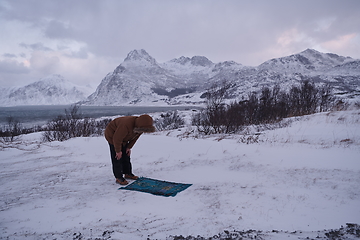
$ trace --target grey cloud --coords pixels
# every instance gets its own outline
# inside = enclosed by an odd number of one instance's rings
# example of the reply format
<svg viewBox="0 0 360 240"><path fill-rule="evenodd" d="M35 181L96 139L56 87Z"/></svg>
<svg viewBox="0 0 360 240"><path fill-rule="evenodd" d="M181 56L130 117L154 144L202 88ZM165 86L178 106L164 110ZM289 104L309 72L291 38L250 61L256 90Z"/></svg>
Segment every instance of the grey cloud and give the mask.
<svg viewBox="0 0 360 240"><path fill-rule="evenodd" d="M23 47L27 49L42 51L54 51L50 48L43 45L45 44L41 43L37 43L31 44L22 43L18 44L22 47Z"/></svg>
<svg viewBox="0 0 360 240"><path fill-rule="evenodd" d="M87 59L89 55L88 54L88 50L86 48L82 48L78 51L72 51L71 54L64 54L68 57L74 58Z"/></svg>
<svg viewBox="0 0 360 240"><path fill-rule="evenodd" d="M0 61L0 71L3 75L4 73L8 74L25 74L30 72L30 70L22 63L12 60L10 61Z"/></svg>
<svg viewBox="0 0 360 240"><path fill-rule="evenodd" d="M28 24L30 29L41 30L45 38L64 46L64 55L72 58L89 59L89 54L103 61L108 61L106 64L114 68L126 57L127 53L134 49L145 49L160 62L183 56L204 55L214 62L232 60L247 65L257 65L269 59L282 56L277 54L293 54L348 34L356 34L360 37L360 0L304 0L300 1L278 0L258 0L254 1L242 0L183 0L179 1L147 0L128 1L114 0L55 0L51 1L33 0L4 0L6 7L0 4L0 19L23 22ZM28 42L24 37L21 46L29 50L52 51L43 40ZM292 30L304 39L296 39L283 48L278 42L279 38ZM76 52L67 47L66 43L76 41L83 47ZM355 45L347 48L354 49L353 58L360 58L360 52ZM62 64L54 60L52 66L58 66ZM341 56L341 52L333 52ZM41 62L43 67L48 66Z"/></svg>
<svg viewBox="0 0 360 240"><path fill-rule="evenodd" d="M16 58L17 56L18 55L7 53L3 54L4 57L9 58Z"/></svg>
<svg viewBox="0 0 360 240"><path fill-rule="evenodd" d="M56 20L51 20L48 24L44 34L50 38L71 38L73 37L71 33L70 34L71 30L65 25L66 24Z"/></svg>
<svg viewBox="0 0 360 240"><path fill-rule="evenodd" d="M55 56L48 56L40 54L33 54L31 57L29 62L30 62L31 67L34 71L38 71L43 73L45 75L56 73L61 64L59 57Z"/></svg>
<svg viewBox="0 0 360 240"><path fill-rule="evenodd" d="M10 3L13 7L12 17L32 22L36 25L45 26L45 33L47 37L60 39L67 38L86 43L90 51L97 55L115 57L120 55L125 56L131 49L142 48L159 53L160 58L168 58L172 55L182 52L197 53L233 52L238 49L245 51L268 48L282 32L295 27L315 39L321 41L330 37L334 37L353 31L358 32L360 22L357 11L360 7L360 0L317 0L289 1L285 0L241 1L230 0L218 1L207 0L203 1L120 1L107 0L101 1L38 1L34 0L24 1L15 0ZM319 20L332 17L336 19L327 31L318 32L314 31ZM53 19L47 22L43 19Z"/></svg>

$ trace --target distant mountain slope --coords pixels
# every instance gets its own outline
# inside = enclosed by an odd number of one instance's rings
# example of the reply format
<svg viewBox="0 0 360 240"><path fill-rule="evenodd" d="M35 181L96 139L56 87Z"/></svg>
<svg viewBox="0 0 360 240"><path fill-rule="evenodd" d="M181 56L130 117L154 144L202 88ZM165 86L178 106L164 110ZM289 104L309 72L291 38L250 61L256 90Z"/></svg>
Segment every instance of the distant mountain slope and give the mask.
<svg viewBox="0 0 360 240"><path fill-rule="evenodd" d="M1 105L4 106L29 105L61 105L72 104L79 101L84 100L90 93L89 88L78 86L66 80L60 75L55 74L44 78L39 81L30 84L23 87L16 88L4 89L1 92Z"/></svg>
<svg viewBox="0 0 360 240"><path fill-rule="evenodd" d="M286 73L305 73L322 72L330 69L336 66L343 64L354 59L346 58L335 54L325 53L321 53L312 49L308 49L300 53L275 59L270 60L265 62L259 66L259 69L270 69L274 71Z"/></svg>
<svg viewBox="0 0 360 240"><path fill-rule="evenodd" d="M134 104L141 105L164 104L193 104L205 101L199 97L214 83L221 83L225 81L232 84L231 97L238 98L245 96L252 91L259 91L262 87L277 84L283 88L287 88L303 80L309 80L321 83L331 83L338 92L346 92L355 93L360 91L360 73L359 60L355 60L349 57L344 57L329 53L321 53L315 50L308 49L300 53L267 61L257 67L247 67L232 61L214 63L204 56L184 57L177 58L164 63L159 63L144 50L133 50L117 68L106 76L93 94L83 103L90 105L128 105Z"/></svg>

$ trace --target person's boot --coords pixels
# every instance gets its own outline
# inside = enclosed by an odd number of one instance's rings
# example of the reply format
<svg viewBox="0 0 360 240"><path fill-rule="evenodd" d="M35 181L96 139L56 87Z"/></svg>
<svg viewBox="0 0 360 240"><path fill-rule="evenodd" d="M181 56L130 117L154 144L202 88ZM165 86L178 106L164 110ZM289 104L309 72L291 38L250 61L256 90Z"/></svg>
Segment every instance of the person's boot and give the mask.
<svg viewBox="0 0 360 240"><path fill-rule="evenodd" d="M140 177L133 175L135 174L125 174L125 178L127 179L136 180Z"/></svg>
<svg viewBox="0 0 360 240"><path fill-rule="evenodd" d="M128 184L128 180L127 182L124 178L116 178L116 183L117 183L121 185L127 185Z"/></svg>

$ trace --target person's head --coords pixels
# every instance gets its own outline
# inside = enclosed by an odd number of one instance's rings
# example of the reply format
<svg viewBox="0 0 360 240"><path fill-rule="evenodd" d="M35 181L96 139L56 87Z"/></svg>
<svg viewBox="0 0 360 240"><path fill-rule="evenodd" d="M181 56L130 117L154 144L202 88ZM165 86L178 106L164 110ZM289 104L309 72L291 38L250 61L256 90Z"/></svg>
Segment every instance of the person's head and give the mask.
<svg viewBox="0 0 360 240"><path fill-rule="evenodd" d="M155 128L153 125L153 120L149 115L145 114L136 118L135 123L135 125L134 132L141 133L148 133L155 132Z"/></svg>

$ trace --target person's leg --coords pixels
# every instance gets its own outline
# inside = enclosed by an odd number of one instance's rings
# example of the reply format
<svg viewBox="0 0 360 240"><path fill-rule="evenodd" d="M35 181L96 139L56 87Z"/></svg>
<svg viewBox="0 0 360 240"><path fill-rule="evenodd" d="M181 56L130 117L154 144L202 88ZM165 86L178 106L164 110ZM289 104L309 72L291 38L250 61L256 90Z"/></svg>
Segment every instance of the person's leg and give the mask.
<svg viewBox="0 0 360 240"><path fill-rule="evenodd" d="M122 156L121 160L122 164L122 169L124 174L132 174L132 166L130 160L130 155L129 157L126 153L126 147L123 147L122 150Z"/></svg>
<svg viewBox="0 0 360 240"><path fill-rule="evenodd" d="M113 173L115 177L115 178L123 180L123 173L122 164L121 160L117 160L116 158L116 154L114 145L113 145L109 143L111 159L112 161L112 167Z"/></svg>
<svg viewBox="0 0 360 240"><path fill-rule="evenodd" d="M129 157L126 153L126 147L123 147L122 152L122 164L123 173L125 174L125 178L135 180L139 178L133 174L132 171L132 166L130 156Z"/></svg>

